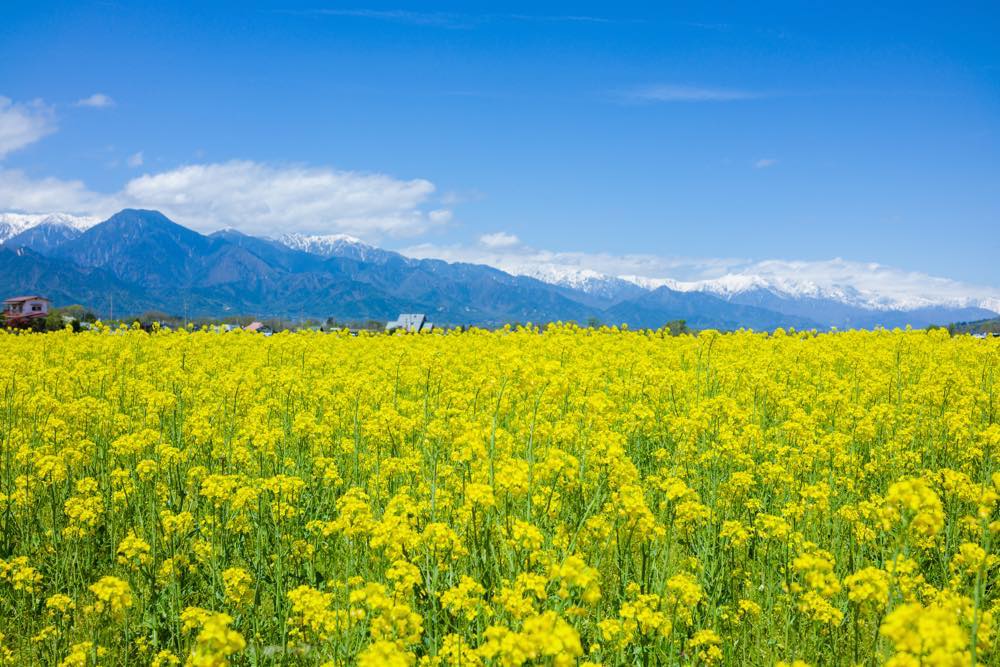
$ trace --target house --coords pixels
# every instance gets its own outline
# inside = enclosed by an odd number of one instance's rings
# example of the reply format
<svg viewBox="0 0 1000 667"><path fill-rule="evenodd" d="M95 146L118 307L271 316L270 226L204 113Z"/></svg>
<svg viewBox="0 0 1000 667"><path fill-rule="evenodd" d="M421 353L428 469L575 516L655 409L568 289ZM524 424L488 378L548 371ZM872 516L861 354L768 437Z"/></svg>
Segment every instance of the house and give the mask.
<svg viewBox="0 0 1000 667"><path fill-rule="evenodd" d="M386 328L387 333L398 330L415 333L421 333L433 331L434 325L427 321L426 315L422 314L400 314L396 320L387 323Z"/></svg>
<svg viewBox="0 0 1000 667"><path fill-rule="evenodd" d="M242 328L245 331L257 333L260 333L266 336L270 336L273 332L271 328L258 321L255 321Z"/></svg>
<svg viewBox="0 0 1000 667"><path fill-rule="evenodd" d="M12 297L3 301L3 314L7 325L22 325L33 319L45 318L49 312L51 301L43 296L32 295Z"/></svg>

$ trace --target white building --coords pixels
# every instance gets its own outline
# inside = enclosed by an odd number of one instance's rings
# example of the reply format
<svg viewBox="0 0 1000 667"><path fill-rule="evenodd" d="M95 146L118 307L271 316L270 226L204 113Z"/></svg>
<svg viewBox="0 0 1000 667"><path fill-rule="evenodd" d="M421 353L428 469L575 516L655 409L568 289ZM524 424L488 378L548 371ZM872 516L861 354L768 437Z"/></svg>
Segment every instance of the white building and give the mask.
<svg viewBox="0 0 1000 667"><path fill-rule="evenodd" d="M387 332L398 330L402 330L408 332L421 332L419 333L429 332L433 330L434 325L427 321L426 315L422 314L400 314L396 320L387 323L386 328Z"/></svg>
<svg viewBox="0 0 1000 667"><path fill-rule="evenodd" d="M43 318L47 316L51 303L49 299L41 296L32 295L12 297L3 301L3 314L8 324L19 324L32 319Z"/></svg>

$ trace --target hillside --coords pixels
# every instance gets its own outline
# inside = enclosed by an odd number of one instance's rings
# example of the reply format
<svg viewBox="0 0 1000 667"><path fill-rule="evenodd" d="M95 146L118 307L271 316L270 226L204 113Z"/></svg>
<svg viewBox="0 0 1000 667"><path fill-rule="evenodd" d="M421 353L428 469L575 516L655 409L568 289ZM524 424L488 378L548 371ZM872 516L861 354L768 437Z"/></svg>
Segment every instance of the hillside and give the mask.
<svg viewBox="0 0 1000 667"><path fill-rule="evenodd" d="M1000 317L984 319L974 321L957 322L949 325L948 329L954 333L981 334L989 334L1000 335Z"/></svg>
<svg viewBox="0 0 1000 667"><path fill-rule="evenodd" d="M440 325L500 326L506 323L562 321L627 325L655 329L672 320L684 320L693 328L770 330L778 327L808 329L922 326L983 319L995 313L984 308L926 304L908 309L868 307L848 291L829 293L793 293L755 280L740 284L710 282L703 285L608 277L591 271L578 275L559 271L536 271L534 275L514 274L486 265L411 258L344 235L322 236L286 235L277 239L259 238L228 229L205 235L176 223L158 211L126 209L95 225L67 215L8 219L7 239L0 247L0 290L5 294L37 292L50 296L56 303L79 302L100 313L133 314L152 309L191 316L217 317L235 315L297 319L390 320L402 312L423 312Z"/></svg>

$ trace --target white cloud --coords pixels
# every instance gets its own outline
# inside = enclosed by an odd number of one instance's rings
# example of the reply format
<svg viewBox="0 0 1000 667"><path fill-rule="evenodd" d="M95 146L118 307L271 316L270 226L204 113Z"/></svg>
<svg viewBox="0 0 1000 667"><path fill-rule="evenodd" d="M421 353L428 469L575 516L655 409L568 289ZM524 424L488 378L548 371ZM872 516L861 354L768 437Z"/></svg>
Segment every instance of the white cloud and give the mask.
<svg viewBox="0 0 1000 667"><path fill-rule="evenodd" d="M431 211L428 215L430 221L435 224L441 224L441 225L449 223L453 218L453 212L448 209L436 209Z"/></svg>
<svg viewBox="0 0 1000 667"><path fill-rule="evenodd" d="M755 161L753 165L755 169L763 169L771 167L777 164L779 160L772 158L762 158Z"/></svg>
<svg viewBox="0 0 1000 667"><path fill-rule="evenodd" d="M762 94L740 89L719 88L665 84L655 84L635 88L624 93L623 97L626 101L639 102L722 102L746 100L760 98Z"/></svg>
<svg viewBox="0 0 1000 667"><path fill-rule="evenodd" d="M0 209L28 213L38 213L63 212L81 215L91 215L106 216L121 208L120 203L113 197L90 191L83 182L76 180L63 180L55 178L32 179L19 170L0 170Z"/></svg>
<svg viewBox="0 0 1000 667"><path fill-rule="evenodd" d="M11 99L0 96L0 160L8 154L35 142L54 131L55 127L52 109L38 100L28 103L14 103Z"/></svg>
<svg viewBox="0 0 1000 667"><path fill-rule="evenodd" d="M274 236L290 232L311 234L352 233L366 238L413 235L450 221L451 210L443 208L429 210L435 185L424 179L400 180L387 175L334 170L326 167L275 166L248 161L233 161L222 163L189 165L159 173L147 174L130 180L119 193L107 194L92 192L81 182L56 179L31 179L18 170L0 170L0 209L33 213L59 211L106 216L126 206L159 209L177 222L204 232L229 226L251 234Z"/></svg>
<svg viewBox="0 0 1000 667"><path fill-rule="evenodd" d="M515 236L501 232L480 237L475 245L441 245L426 243L411 246L399 251L406 255L419 258L437 258L451 261L487 264L515 274L535 275L541 267L555 266L567 271L592 271L611 276L634 275L653 277L680 277L686 279L702 279L723 275L728 268L746 260L719 258L693 258L667 257L641 253L617 255L609 253L591 253L572 251L555 251L535 248L523 243Z"/></svg>
<svg viewBox="0 0 1000 667"><path fill-rule="evenodd" d="M88 97L79 100L73 105L78 107L105 108L114 106L115 102L110 96L102 93L96 93Z"/></svg>
<svg viewBox="0 0 1000 667"><path fill-rule="evenodd" d="M143 165L144 161L143 151L139 151L129 156L127 160L127 164L132 167L139 167Z"/></svg>
<svg viewBox="0 0 1000 667"><path fill-rule="evenodd" d="M288 232L316 233L347 232L362 235L406 235L422 232L435 222L422 209L435 189L433 184L424 179L400 180L388 176L301 166L276 167L248 161L232 161L225 163L187 166L161 173L139 177L129 182L123 191L127 199L160 210L181 222L202 230L229 226L251 233L271 235Z"/></svg>
<svg viewBox="0 0 1000 667"><path fill-rule="evenodd" d="M509 248L514 247L520 244L520 239L515 235L502 232L496 232L483 235L479 237L479 243L487 248L495 249L504 248Z"/></svg>

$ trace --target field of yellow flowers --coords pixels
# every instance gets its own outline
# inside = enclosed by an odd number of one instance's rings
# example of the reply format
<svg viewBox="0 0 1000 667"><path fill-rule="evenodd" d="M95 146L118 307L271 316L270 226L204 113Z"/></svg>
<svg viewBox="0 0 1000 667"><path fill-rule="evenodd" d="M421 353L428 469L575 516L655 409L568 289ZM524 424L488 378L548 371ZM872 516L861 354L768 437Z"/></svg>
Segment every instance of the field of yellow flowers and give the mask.
<svg viewBox="0 0 1000 667"><path fill-rule="evenodd" d="M0 336L0 663L16 665L505 665L942 665L997 664L1000 431L1000 342L925 331L670 335L557 325L546 328L421 335L278 334L115 331Z"/></svg>

